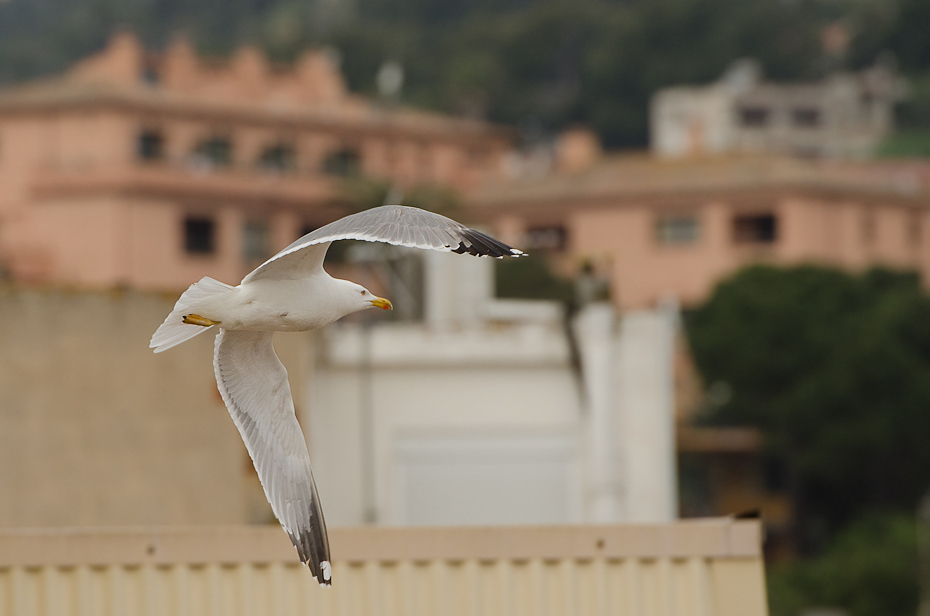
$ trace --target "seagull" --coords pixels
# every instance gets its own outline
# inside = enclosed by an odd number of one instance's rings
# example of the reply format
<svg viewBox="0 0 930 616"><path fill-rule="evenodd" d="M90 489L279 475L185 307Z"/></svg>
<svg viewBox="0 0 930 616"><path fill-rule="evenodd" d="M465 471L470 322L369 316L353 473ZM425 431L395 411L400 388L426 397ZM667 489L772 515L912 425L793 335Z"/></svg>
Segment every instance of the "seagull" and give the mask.
<svg viewBox="0 0 930 616"><path fill-rule="evenodd" d="M312 474L308 449L296 416L285 369L275 353L272 341L275 331L293 332L319 329L351 313L370 308L393 309L390 300L376 296L359 284L329 276L322 266L328 248L334 241L351 239L494 258L519 257L525 253L441 215L408 206L388 205L352 214L304 235L245 276L235 288L207 276L188 288L151 339L150 346L158 354L216 326L214 370L219 392L246 446L272 510L318 584L331 586L332 571L326 526Z"/></svg>

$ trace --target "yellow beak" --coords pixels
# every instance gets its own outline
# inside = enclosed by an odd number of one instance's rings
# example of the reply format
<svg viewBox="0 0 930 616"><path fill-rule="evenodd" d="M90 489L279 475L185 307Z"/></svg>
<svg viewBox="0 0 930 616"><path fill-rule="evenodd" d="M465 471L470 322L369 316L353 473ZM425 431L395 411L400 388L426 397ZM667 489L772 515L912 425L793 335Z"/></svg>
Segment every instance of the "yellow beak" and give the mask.
<svg viewBox="0 0 930 616"><path fill-rule="evenodd" d="M393 308L392 303L387 299L379 297L371 300L371 306L381 308L385 310L392 310Z"/></svg>

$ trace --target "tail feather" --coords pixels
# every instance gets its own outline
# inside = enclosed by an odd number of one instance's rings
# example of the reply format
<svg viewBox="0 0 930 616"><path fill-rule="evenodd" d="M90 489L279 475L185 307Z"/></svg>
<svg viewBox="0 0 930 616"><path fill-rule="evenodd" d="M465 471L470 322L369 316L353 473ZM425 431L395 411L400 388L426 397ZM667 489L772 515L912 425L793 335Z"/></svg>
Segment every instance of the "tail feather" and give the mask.
<svg viewBox="0 0 930 616"><path fill-rule="evenodd" d="M150 342L150 348L154 349L154 353L160 353L212 328L183 323L183 318L192 312L196 312L196 308L202 301L218 294L227 293L236 288L208 277L204 278L190 286L180 297L171 313L153 335Z"/></svg>

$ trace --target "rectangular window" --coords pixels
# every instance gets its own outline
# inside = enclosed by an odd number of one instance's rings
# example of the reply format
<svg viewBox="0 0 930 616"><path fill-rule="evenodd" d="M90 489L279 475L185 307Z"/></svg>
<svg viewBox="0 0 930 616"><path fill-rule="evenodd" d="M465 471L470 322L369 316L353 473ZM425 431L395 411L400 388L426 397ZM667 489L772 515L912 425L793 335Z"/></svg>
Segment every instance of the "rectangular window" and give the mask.
<svg viewBox="0 0 930 616"><path fill-rule="evenodd" d="M698 241L700 230L699 221L696 215L690 214L674 214L672 215L664 215L659 218L656 225L656 237L659 243L670 245L690 244Z"/></svg>
<svg viewBox="0 0 930 616"><path fill-rule="evenodd" d="M264 222L254 221L250 221L245 224L243 232L243 256L248 261L263 261L270 256L270 234L268 224Z"/></svg>
<svg viewBox="0 0 930 616"><path fill-rule="evenodd" d="M770 213L758 214L740 215L734 216L733 223L734 241L739 244L771 244L777 240L777 219L775 215Z"/></svg>
<svg viewBox="0 0 930 616"><path fill-rule="evenodd" d="M263 150L259 157L258 164L260 170L276 172L293 172L296 168L296 151L292 145L285 143L278 143Z"/></svg>
<svg viewBox="0 0 930 616"><path fill-rule="evenodd" d="M792 117L793 123L796 127L807 128L813 128L819 126L821 122L821 114L819 109L813 108L796 108L792 110Z"/></svg>
<svg viewBox="0 0 930 616"><path fill-rule="evenodd" d="M164 156L164 140L162 135L159 131L153 130L143 130L138 137L137 149L138 159L145 161L153 161L162 160Z"/></svg>
<svg viewBox="0 0 930 616"><path fill-rule="evenodd" d="M557 225L552 227L541 227L531 228L527 230L524 238L524 244L528 249L540 251L558 251L565 250L567 235L565 228Z"/></svg>
<svg viewBox="0 0 930 616"><path fill-rule="evenodd" d="M358 177L361 173L361 155L357 150L348 148L330 154L323 160L323 172L329 175L333 175L343 177Z"/></svg>
<svg viewBox="0 0 930 616"><path fill-rule="evenodd" d="M184 243L186 252L190 254L201 255L209 255L214 253L216 248L215 227L215 223L213 219L205 217L187 217L184 222Z"/></svg>
<svg viewBox="0 0 930 616"><path fill-rule="evenodd" d="M195 163L211 167L226 167L232 164L232 142L225 136L215 135L199 143L195 148L193 154Z"/></svg>
<svg viewBox="0 0 930 616"><path fill-rule="evenodd" d="M752 106L747 106L739 109L738 112L740 124L745 127L762 127L768 124L770 116L770 110L764 107Z"/></svg>

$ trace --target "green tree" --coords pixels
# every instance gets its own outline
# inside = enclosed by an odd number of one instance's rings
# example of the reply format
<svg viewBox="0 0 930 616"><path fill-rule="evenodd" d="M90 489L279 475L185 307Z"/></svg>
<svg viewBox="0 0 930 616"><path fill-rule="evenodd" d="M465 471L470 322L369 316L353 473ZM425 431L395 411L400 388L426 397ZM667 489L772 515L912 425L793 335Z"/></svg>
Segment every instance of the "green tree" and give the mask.
<svg viewBox="0 0 930 616"><path fill-rule="evenodd" d="M917 275L879 270L857 275L816 267L782 269L760 266L746 269L718 286L710 300L687 317L688 336L697 366L708 383L725 382L733 393L730 400L705 420L712 423L757 426L764 432L769 451L779 466L786 470L799 522L797 538L806 549L816 548L827 536L866 509L913 510L930 485L930 447L925 446L930 427L930 300L922 293Z"/></svg>
<svg viewBox="0 0 930 616"><path fill-rule="evenodd" d="M918 596L918 566L917 529L912 516L867 514L841 531L818 559L771 566L768 575L769 606L773 616L797 616L805 607L838 607L846 609L853 616L912 616L917 612Z"/></svg>

